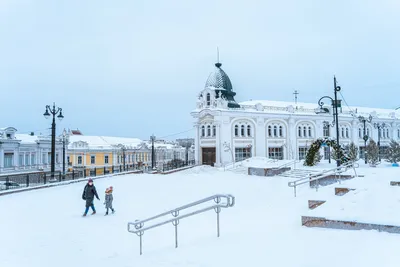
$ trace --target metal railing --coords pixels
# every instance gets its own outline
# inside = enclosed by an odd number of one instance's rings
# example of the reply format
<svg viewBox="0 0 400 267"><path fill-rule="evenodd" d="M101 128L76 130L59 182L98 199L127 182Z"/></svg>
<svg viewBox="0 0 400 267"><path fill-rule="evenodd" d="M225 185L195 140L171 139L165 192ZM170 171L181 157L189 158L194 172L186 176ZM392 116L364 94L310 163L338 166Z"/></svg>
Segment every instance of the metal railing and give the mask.
<svg viewBox="0 0 400 267"><path fill-rule="evenodd" d="M316 181L323 178L333 175L339 175L339 177L341 173L345 172L349 169L353 169L355 174L355 177L357 177L357 173L355 169L359 167L359 164L356 162L347 162L347 163L335 168L323 171L318 173L312 174L307 175L307 176L297 180L288 183L288 186L294 188L294 195L296 198L296 187L303 184L313 182L311 181ZM340 177L339 180L340 182ZM317 188L318 190L318 185Z"/></svg>
<svg viewBox="0 0 400 267"><path fill-rule="evenodd" d="M179 247L178 246L178 228L179 221L185 218L193 216L210 210L214 210L217 215L217 237L221 236L220 235L219 214L221 212L221 208L227 208L235 206L235 196L228 194L218 194L197 201L174 209L149 218L142 220L137 220L133 222L128 222L127 229L129 232L137 234L140 238L140 255L142 255L142 237L145 231L167 224L172 223L175 228L175 248ZM179 215L180 212L187 209L210 201L214 201L215 203L210 204L210 206L193 211L190 212L183 215ZM160 222L146 226L145 227L145 223L164 217L171 215L173 218L168 218Z"/></svg>
<svg viewBox="0 0 400 267"><path fill-rule="evenodd" d="M293 165L293 169L296 169L296 163L298 163L301 161L299 160L295 160L288 162L282 165L278 166L278 169L284 168L289 166Z"/></svg>

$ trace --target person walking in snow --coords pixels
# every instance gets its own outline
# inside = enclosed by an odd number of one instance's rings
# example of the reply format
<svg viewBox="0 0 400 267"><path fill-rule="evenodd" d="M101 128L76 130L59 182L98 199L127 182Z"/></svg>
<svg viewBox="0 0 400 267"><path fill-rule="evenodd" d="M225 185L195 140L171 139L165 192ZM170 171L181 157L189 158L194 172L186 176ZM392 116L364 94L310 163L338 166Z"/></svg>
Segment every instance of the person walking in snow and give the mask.
<svg viewBox="0 0 400 267"><path fill-rule="evenodd" d="M112 206L113 198L113 188L111 185L110 187L106 189L105 194L105 200L104 204L106 209L106 214L104 215L108 215L108 211L110 208L113 214L115 211Z"/></svg>
<svg viewBox="0 0 400 267"><path fill-rule="evenodd" d="M89 179L87 184L85 185L82 196L82 199L86 201L86 208L84 213L83 216L86 216L88 212L90 206L92 210L93 210L92 215L96 214L96 212L93 201L95 196L98 200L100 200L97 193L96 188L93 183L93 179Z"/></svg>

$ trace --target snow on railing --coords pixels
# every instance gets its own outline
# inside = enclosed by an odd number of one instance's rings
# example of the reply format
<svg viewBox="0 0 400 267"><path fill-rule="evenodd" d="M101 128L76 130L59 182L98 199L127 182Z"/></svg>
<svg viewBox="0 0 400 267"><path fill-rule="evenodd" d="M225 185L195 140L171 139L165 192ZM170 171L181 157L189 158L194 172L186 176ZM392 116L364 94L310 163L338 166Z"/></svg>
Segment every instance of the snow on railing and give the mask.
<svg viewBox="0 0 400 267"><path fill-rule="evenodd" d="M286 163L282 165L278 166L278 169L284 168L289 166L293 165L293 169L297 168L296 167L296 163L298 163L301 161L299 160L293 160L291 161Z"/></svg>
<svg viewBox="0 0 400 267"><path fill-rule="evenodd" d="M341 173L345 172L349 169L353 169L355 174L355 177L357 177L357 173L355 169L359 167L359 164L356 162L347 162L347 163L332 169L322 171L318 173L314 174L309 174L305 177L299 179L288 183L288 186L294 188L294 195L296 198L296 187L302 184L309 183L313 181L316 181L323 178L333 175L341 175ZM339 181L340 183L340 179L339 177ZM318 190L318 185L317 188Z"/></svg>
<svg viewBox="0 0 400 267"><path fill-rule="evenodd" d="M217 215L217 237L220 237L219 215L221 208L227 208L235 206L235 196L228 194L217 194L188 204L143 220L137 220L134 222L128 222L127 229L129 232L137 234L140 238L140 255L142 255L142 237L145 231L167 224L172 223L175 228L175 247L178 248L178 242L177 227L179 223L179 220L199 214L210 210L214 210ZM210 206L193 211L190 212L183 215L179 215L180 212L189 208L194 207L199 205L210 201L214 201L215 203L210 204ZM155 223L145 227L145 223L152 221L159 218L165 217L171 215L172 215L172 218L168 218L163 221Z"/></svg>

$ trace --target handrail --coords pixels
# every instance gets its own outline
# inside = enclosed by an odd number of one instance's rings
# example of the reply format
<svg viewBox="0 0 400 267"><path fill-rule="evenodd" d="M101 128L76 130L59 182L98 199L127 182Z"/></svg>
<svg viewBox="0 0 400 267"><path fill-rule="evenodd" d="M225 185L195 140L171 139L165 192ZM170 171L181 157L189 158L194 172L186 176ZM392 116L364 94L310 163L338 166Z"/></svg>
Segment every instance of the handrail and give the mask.
<svg viewBox="0 0 400 267"><path fill-rule="evenodd" d="M326 170L323 171L315 174L310 174L307 176L303 178L301 178L295 181L288 182L288 186L290 187L294 187L294 194L296 198L296 188L297 186L302 184L307 183L321 179L331 175L334 174L336 175L346 171L351 168L354 170L355 174L356 178L357 177L357 173L355 169L359 167L359 164L356 162L348 162L345 164L332 169Z"/></svg>
<svg viewBox="0 0 400 267"><path fill-rule="evenodd" d="M289 166L293 164L295 169L296 162L297 163L301 161L299 160L293 160L291 161L286 163L282 165L278 166L278 170L279 169Z"/></svg>
<svg viewBox="0 0 400 267"><path fill-rule="evenodd" d="M142 237L145 231L161 226L166 224L171 223L175 226L175 247L178 247L177 227L179 223L179 220L198 214L211 210L214 210L217 214L217 236L219 237L220 233L219 226L219 214L222 208L227 208L235 206L235 196L228 194L217 194L191 203L190 203L174 209L143 220L137 220L134 222L128 222L127 229L129 232L137 234L140 238L140 255L142 255ZM179 216L180 211L211 201L212 199L216 204L197 210ZM145 223L168 215L172 215L174 217L145 227L144 226ZM221 202L221 199L225 199L225 202ZM130 229L132 225L134 229Z"/></svg>

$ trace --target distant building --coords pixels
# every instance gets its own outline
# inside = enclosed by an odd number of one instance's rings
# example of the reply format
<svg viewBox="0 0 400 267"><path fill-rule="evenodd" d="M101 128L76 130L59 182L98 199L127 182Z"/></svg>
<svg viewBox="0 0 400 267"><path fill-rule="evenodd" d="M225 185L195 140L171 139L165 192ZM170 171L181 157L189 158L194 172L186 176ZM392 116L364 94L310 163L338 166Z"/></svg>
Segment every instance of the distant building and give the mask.
<svg viewBox="0 0 400 267"><path fill-rule="evenodd" d="M17 134L17 129L10 127L0 128L0 173L30 172L42 170L46 171L50 171L51 157L51 136L36 135L32 132L31 134ZM63 144L60 138L57 138L56 143L55 168L59 171L62 167L62 148Z"/></svg>

